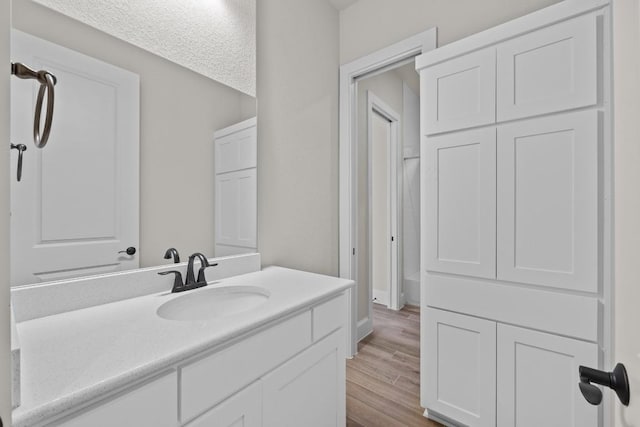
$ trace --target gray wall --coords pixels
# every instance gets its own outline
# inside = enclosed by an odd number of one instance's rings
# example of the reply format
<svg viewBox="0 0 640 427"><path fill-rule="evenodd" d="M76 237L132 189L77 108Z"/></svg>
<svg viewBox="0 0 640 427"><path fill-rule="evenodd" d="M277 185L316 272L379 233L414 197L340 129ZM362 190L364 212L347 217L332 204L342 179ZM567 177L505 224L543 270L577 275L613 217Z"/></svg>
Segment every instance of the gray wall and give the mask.
<svg viewBox="0 0 640 427"><path fill-rule="evenodd" d="M338 12L325 0L258 0L257 5L257 52L258 144L258 249L262 256L263 265L274 264L333 275L338 274L338 129L339 37Z"/></svg>
<svg viewBox="0 0 640 427"><path fill-rule="evenodd" d="M8 72L9 57L10 11L11 1L0 1L0 63L4 64L6 72L0 75L0 139L4 147L0 152L0 207L0 258L0 415L6 427L10 425L11 417L11 392L10 387L11 383L10 364L10 331L9 308L10 302L9 261L9 141L10 130L9 125L9 90L10 76Z"/></svg>
<svg viewBox="0 0 640 427"><path fill-rule="evenodd" d="M185 68L30 1L13 1L13 27L139 74L141 83L140 164L140 254L141 267L163 263L162 255L167 247L174 246L183 254L201 251L207 254L214 254L214 155L213 134L216 130L255 115L255 102L253 98Z"/></svg>
<svg viewBox="0 0 640 427"><path fill-rule="evenodd" d="M638 326L640 322L640 311L637 306L640 299L640 264L638 260L638 249L640 242L640 193L637 186L640 181L640 123L638 119L640 115L640 8L637 0L615 0L613 4L614 86L615 178L615 249L615 338L614 360L625 364L629 374L631 397L629 407L623 407L615 398L615 427L640 426L640 341L638 337ZM605 420L605 425L609 425L610 420Z"/></svg>
<svg viewBox="0 0 640 427"><path fill-rule="evenodd" d="M381 48L433 27L438 26L438 45L441 46L549 5L556 3L561 0L393 0L361 0L340 13L340 59L343 64Z"/></svg>

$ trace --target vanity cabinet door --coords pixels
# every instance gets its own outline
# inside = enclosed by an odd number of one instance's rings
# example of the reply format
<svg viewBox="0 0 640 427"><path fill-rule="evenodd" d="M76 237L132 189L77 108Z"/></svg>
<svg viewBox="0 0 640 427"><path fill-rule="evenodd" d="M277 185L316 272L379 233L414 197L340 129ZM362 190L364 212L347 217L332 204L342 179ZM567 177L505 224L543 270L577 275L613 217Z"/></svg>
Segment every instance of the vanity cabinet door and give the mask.
<svg viewBox="0 0 640 427"><path fill-rule="evenodd" d="M255 248L257 235L257 187L256 168L216 175L216 244L247 248Z"/></svg>
<svg viewBox="0 0 640 427"><path fill-rule="evenodd" d="M263 378L263 427L313 427L346 426L346 410L345 375L346 363L344 347L345 342L342 328L312 346L308 349Z"/></svg>
<svg viewBox="0 0 640 427"><path fill-rule="evenodd" d="M260 380L234 395L217 406L196 419L192 422L186 425L186 427L262 427L262 385Z"/></svg>
<svg viewBox="0 0 640 427"><path fill-rule="evenodd" d="M598 127L599 117L595 110L527 120L498 128L497 277L501 280L595 293L598 289Z"/></svg>
<svg viewBox="0 0 640 427"><path fill-rule="evenodd" d="M490 48L469 54L432 66L421 71L421 75L425 90L425 98L431 101L426 103L425 120L426 133L431 134L495 123L495 77L495 48Z"/></svg>
<svg viewBox="0 0 640 427"><path fill-rule="evenodd" d="M52 424L61 427L102 427L125 426L150 427L176 427L178 423L178 386L177 373L174 371L158 379L111 399L95 408L62 422Z"/></svg>
<svg viewBox="0 0 640 427"><path fill-rule="evenodd" d="M582 396L578 386L579 380L578 365L598 366L598 346L595 344L511 326L498 324L497 357L498 372L497 381L497 427L537 427L541 426L576 427L598 427L598 407L590 405Z"/></svg>
<svg viewBox="0 0 640 427"><path fill-rule="evenodd" d="M587 15L554 25L500 44L497 48L497 121L504 121L547 113L594 105L598 102L597 66L598 56L597 25L595 15Z"/></svg>
<svg viewBox="0 0 640 427"><path fill-rule="evenodd" d="M425 156L426 172L426 183L424 187L426 204L425 214L426 236L426 269L430 271L467 275L486 278L495 278L496 178L496 136L495 129L483 129L448 135L428 138Z"/></svg>
<svg viewBox="0 0 640 427"><path fill-rule="evenodd" d="M424 405L431 411L469 426L484 427L495 427L496 381L496 322L434 309L427 307L425 332L427 336L426 357L426 367L421 374L422 394L425 400Z"/></svg>

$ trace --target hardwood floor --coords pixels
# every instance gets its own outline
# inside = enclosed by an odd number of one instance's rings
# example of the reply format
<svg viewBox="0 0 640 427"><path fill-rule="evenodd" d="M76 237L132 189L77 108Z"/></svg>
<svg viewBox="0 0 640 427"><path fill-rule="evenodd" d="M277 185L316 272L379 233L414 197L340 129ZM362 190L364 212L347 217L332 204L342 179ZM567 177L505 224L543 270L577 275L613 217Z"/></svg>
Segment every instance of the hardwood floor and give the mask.
<svg viewBox="0 0 640 427"><path fill-rule="evenodd" d="M423 418L423 411L419 403L419 307L406 306L398 312L390 310L378 304L374 304L373 328L374 332L358 344L358 354L351 360L347 360L347 427L383 427L402 426L441 427L441 424Z"/></svg>

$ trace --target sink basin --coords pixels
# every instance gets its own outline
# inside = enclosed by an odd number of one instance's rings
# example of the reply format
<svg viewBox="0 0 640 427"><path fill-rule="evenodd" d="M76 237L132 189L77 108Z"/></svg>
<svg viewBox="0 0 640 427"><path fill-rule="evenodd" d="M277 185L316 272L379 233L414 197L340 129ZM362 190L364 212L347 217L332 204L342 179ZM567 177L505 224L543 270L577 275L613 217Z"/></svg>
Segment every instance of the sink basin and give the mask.
<svg viewBox="0 0 640 427"><path fill-rule="evenodd" d="M208 320L240 313L254 309L267 301L270 295L269 290L255 286L247 286L236 285L212 288L205 288L198 290L190 291L161 305L156 312L158 316L167 320L188 321L197 321Z"/></svg>

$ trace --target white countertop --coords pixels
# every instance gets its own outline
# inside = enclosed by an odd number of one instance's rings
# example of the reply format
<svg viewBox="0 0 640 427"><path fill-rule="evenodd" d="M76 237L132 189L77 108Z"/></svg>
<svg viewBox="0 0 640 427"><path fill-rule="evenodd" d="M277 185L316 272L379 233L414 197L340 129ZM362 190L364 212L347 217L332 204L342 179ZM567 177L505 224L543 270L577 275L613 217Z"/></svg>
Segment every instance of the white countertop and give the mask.
<svg viewBox="0 0 640 427"><path fill-rule="evenodd" d="M270 267L261 271L223 279L203 288L187 292L196 293L216 286L231 285L252 285L264 287L270 291L270 298L256 309L212 320L191 322L161 319L156 313L157 308L167 301L185 294L172 294L167 291L21 322L17 326L21 347L22 404L13 413L14 427L29 426L100 397L106 393L174 366L183 360L270 322L311 305L352 286L352 281L277 267Z"/></svg>

